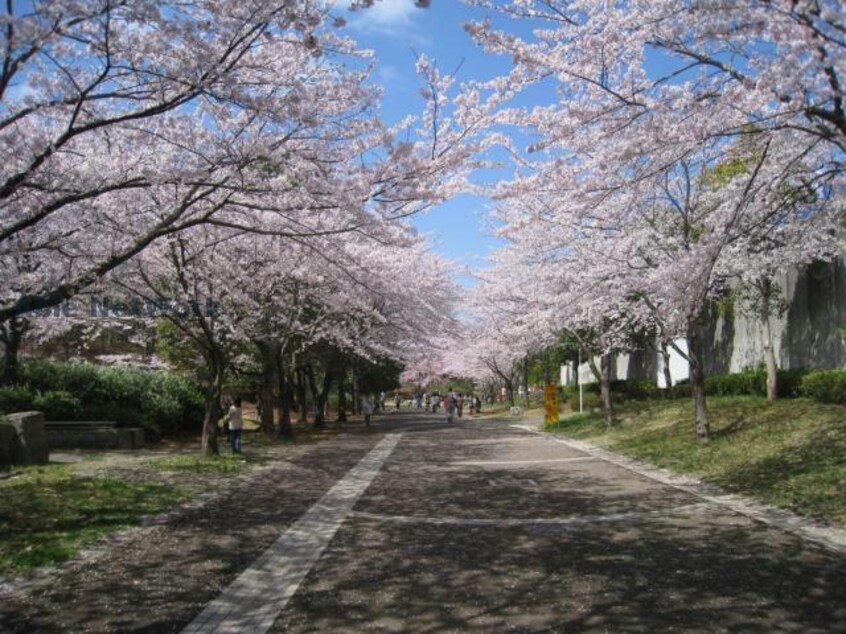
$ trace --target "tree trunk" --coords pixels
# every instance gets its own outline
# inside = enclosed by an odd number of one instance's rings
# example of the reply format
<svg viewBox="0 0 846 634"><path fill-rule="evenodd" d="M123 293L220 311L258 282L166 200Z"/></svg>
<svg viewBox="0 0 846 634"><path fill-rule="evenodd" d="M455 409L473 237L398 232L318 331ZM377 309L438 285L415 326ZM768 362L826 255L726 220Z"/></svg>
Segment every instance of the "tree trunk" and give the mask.
<svg viewBox="0 0 846 634"><path fill-rule="evenodd" d="M298 414L298 422L302 424L308 423L307 406L306 381L305 374L303 367L300 366L295 369L296 381L296 407Z"/></svg>
<svg viewBox="0 0 846 634"><path fill-rule="evenodd" d="M204 455L209 456L219 455L217 425L222 415L220 403L223 383L223 365L218 358L213 358L210 363L211 374L213 378L206 391L205 411L202 436L202 447Z"/></svg>
<svg viewBox="0 0 846 634"><path fill-rule="evenodd" d="M2 375L0 375L0 385L16 385L20 381L19 368L19 353L20 345L27 327L27 322L17 317L13 317L0 326L0 338L4 345L4 354Z"/></svg>
<svg viewBox="0 0 846 634"><path fill-rule="evenodd" d="M323 379L321 389L318 391L317 382L312 364L308 364L304 370L312 395L313 401L315 406L314 427L318 429L324 428L326 424L325 417L325 410L326 402L332 383L333 375L331 371L326 368Z"/></svg>
<svg viewBox="0 0 846 634"><path fill-rule="evenodd" d="M338 373L338 411L337 422L342 423L347 421L347 414L346 410L347 406L346 391L346 368L342 367Z"/></svg>
<svg viewBox="0 0 846 634"><path fill-rule="evenodd" d="M688 355L692 393L694 405L694 416L695 432L700 442L708 442L710 434L710 429L706 404L705 375L703 364L703 347L696 318L688 318L687 331Z"/></svg>
<svg viewBox="0 0 846 634"><path fill-rule="evenodd" d="M352 400L353 414L357 415L361 413L361 404L360 383L358 375L354 367L353 369L352 374Z"/></svg>
<svg viewBox="0 0 846 634"><path fill-rule="evenodd" d="M614 414L611 390L611 367L613 356L609 353L604 353L600 359L600 394L604 416L607 426L612 426L614 421Z"/></svg>
<svg viewBox="0 0 846 634"><path fill-rule="evenodd" d="M335 374L336 373L327 368L324 374L322 388L318 398L316 409L321 420L321 426L325 426L325 420L328 415L328 407L329 397L334 382Z"/></svg>
<svg viewBox="0 0 846 634"><path fill-rule="evenodd" d="M293 430L291 422L291 402L293 395L290 376L284 364L284 355L280 349L277 353L277 378L279 382L279 401L280 409L278 433L281 437L289 438L293 437Z"/></svg>
<svg viewBox="0 0 846 634"><path fill-rule="evenodd" d="M552 367L553 363L552 358L552 350L547 350L543 357L544 379L546 385L553 383L553 374Z"/></svg>
<svg viewBox="0 0 846 634"><path fill-rule="evenodd" d="M513 407L515 406L514 389L513 380L507 380L504 382L506 389L506 395L510 406Z"/></svg>
<svg viewBox="0 0 846 634"><path fill-rule="evenodd" d="M611 364L613 357L610 353L605 353L600 356L600 365L598 368L594 360L594 355L588 350L587 357L587 361L592 373L600 385L600 396L603 413L604 418L608 427L612 425L614 420L613 403L610 384Z"/></svg>
<svg viewBox="0 0 846 634"><path fill-rule="evenodd" d="M522 381L523 399L524 409L529 409L530 405L528 386L529 382L528 380L529 370L529 360L527 355L523 360L522 369Z"/></svg>
<svg viewBox="0 0 846 634"><path fill-rule="evenodd" d="M670 365L670 350L667 342L662 339L660 345L660 351L663 361L663 372L665 384L665 395L671 395L673 386Z"/></svg>
<svg viewBox="0 0 846 634"><path fill-rule="evenodd" d="M262 365L262 382L260 392L260 398L262 405L260 413L260 429L267 434L272 434L276 431L274 417L274 405L276 401L274 391L276 380L276 370L278 355L278 343L262 341L256 343L260 353Z"/></svg>
<svg viewBox="0 0 846 634"><path fill-rule="evenodd" d="M761 296L760 311L760 316L762 324L762 332L764 355L767 375L766 384L767 399L774 402L777 398L778 388L778 368L773 344L770 318L772 294L772 281L768 278L762 278L759 288Z"/></svg>

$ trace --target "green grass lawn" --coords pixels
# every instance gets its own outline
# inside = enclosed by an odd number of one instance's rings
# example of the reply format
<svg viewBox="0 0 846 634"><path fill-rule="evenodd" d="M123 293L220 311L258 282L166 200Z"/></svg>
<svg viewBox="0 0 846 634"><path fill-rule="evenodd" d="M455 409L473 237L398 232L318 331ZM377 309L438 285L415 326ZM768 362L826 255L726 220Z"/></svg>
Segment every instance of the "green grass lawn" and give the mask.
<svg viewBox="0 0 846 634"><path fill-rule="evenodd" d="M245 455L223 454L211 457L192 455L186 455L174 456L152 460L148 463L152 468L167 471L185 471L199 473L209 473L232 474L240 473L249 470L251 465L260 461L252 456L248 459Z"/></svg>
<svg viewBox="0 0 846 634"><path fill-rule="evenodd" d="M704 445L697 442L693 429L692 403L687 399L663 401L631 402L618 406L616 425L608 429L599 413L577 414L562 418L560 425L550 429L674 471L692 475L717 484L729 491L740 493L812 518L846 525L846 410L842 406L824 405L805 399L787 399L769 403L762 397L709 397L708 404L713 440Z"/></svg>
<svg viewBox="0 0 846 634"><path fill-rule="evenodd" d="M293 443L308 443L326 439L321 435L304 433L291 440L270 439L257 432L244 435L245 454L231 455L224 437L219 443L221 456L207 457L194 453L180 453L133 463L130 469L135 476L123 478L121 468L113 469L114 455L102 473L96 476L84 468L81 474L74 465L51 464L46 466L18 468L15 476L0 480L0 575L13 575L40 566L57 564L70 558L98 537L138 524L144 516L164 512L224 478L244 473L278 458L280 450ZM162 478L152 477L145 482L143 474L175 473L195 481L189 488L162 484ZM92 454L76 465L106 463L105 454Z"/></svg>
<svg viewBox="0 0 846 634"><path fill-rule="evenodd" d="M101 536L138 523L142 516L161 512L181 501L185 496L177 489L161 485L133 483L115 479L76 476L64 465L25 468L20 475L0 481L0 574L10 574L31 568L60 562L74 555L86 544Z"/></svg>

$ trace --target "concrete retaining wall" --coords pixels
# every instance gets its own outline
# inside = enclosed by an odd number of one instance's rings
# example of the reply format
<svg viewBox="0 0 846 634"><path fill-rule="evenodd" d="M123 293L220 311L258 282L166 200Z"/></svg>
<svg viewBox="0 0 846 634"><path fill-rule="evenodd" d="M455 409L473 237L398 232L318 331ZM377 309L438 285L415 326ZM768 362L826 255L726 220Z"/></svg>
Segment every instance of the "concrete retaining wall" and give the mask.
<svg viewBox="0 0 846 634"><path fill-rule="evenodd" d="M846 369L846 260L842 258L832 263L819 263L781 273L775 279L788 308L783 315L771 317L771 327L779 368ZM756 367L763 363L763 348L760 321L739 305L729 313L721 313L716 307L711 310L703 332L706 347L705 368L707 374L729 374ZM613 368L613 378L623 380L655 380L663 387L662 358L653 350L640 350L618 356ZM671 351L670 369L673 382L688 378L687 362L675 351ZM577 372L585 384L596 381L585 362ZM566 375L575 385L575 373L571 372ZM686 350L686 341L677 340L679 347Z"/></svg>
<svg viewBox="0 0 846 634"><path fill-rule="evenodd" d="M142 428L118 428L115 422L109 421L50 421L45 424L50 448L58 449L84 448L97 449L138 449L144 446L144 433Z"/></svg>

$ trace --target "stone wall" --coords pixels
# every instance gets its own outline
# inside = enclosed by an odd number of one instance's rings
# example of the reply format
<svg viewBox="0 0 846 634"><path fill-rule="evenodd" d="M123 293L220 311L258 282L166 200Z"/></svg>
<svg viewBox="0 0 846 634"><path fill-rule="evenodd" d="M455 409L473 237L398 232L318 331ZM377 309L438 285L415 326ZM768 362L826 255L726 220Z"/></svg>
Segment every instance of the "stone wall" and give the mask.
<svg viewBox="0 0 846 634"><path fill-rule="evenodd" d="M782 368L839 369L846 368L846 264L842 258L830 263L819 263L779 274L776 279L788 308L783 315L770 318L778 365ZM707 374L726 374L757 367L763 363L763 348L760 321L738 308L723 315L715 306L710 313L704 333L706 351L705 369ZM615 379L628 380L651 379L663 387L662 358L653 350L638 350L618 357L613 367ZM688 378L687 362L673 350L671 356L671 374L674 382ZM595 381L585 362L578 372L585 383ZM686 342L681 340L675 343L686 350Z"/></svg>
<svg viewBox="0 0 846 634"><path fill-rule="evenodd" d="M0 422L0 466L46 464L49 460L49 454L48 443L43 414L39 412L23 412L6 415Z"/></svg>
<svg viewBox="0 0 846 634"><path fill-rule="evenodd" d="M829 369L846 367L846 339L840 329L846 325L846 265L840 260L832 263L820 263L779 275L776 280L787 303L787 310L782 316L771 319L774 344L779 368L812 368ZM763 347L760 321L740 311L731 316L719 316L714 309L705 338L710 347L706 368L707 373L731 373L758 366L763 360Z"/></svg>

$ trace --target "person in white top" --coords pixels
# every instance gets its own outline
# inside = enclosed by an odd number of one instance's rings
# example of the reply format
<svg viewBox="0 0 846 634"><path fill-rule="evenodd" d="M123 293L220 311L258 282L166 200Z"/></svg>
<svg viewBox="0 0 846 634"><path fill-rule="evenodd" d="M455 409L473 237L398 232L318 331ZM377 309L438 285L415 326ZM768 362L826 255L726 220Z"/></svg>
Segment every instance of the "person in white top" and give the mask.
<svg viewBox="0 0 846 634"><path fill-rule="evenodd" d="M361 405L363 414L364 414L366 426L369 427L371 422L371 417L373 413L375 408L374 397L370 395L365 395L362 399L362 403Z"/></svg>
<svg viewBox="0 0 846 634"><path fill-rule="evenodd" d="M241 438L243 427L242 399L239 397L234 399L232 406L228 410L227 416L232 453L237 454L241 454Z"/></svg>

